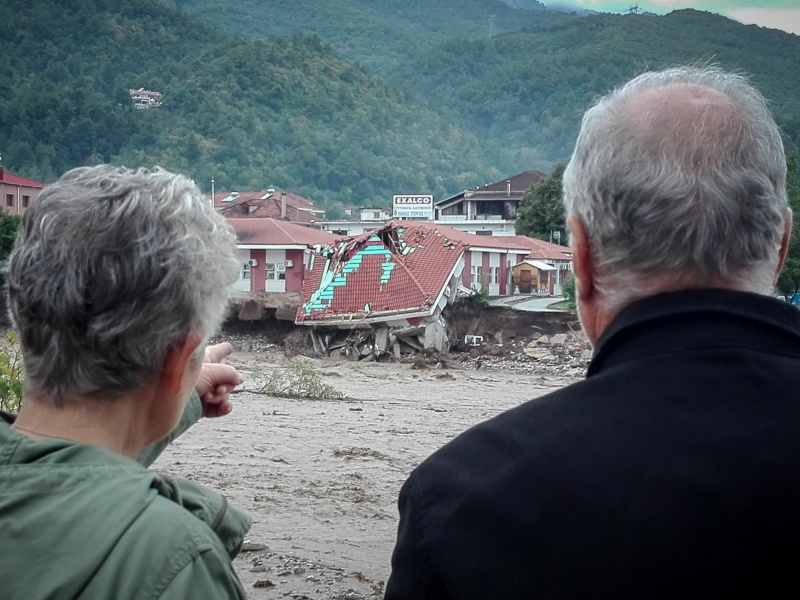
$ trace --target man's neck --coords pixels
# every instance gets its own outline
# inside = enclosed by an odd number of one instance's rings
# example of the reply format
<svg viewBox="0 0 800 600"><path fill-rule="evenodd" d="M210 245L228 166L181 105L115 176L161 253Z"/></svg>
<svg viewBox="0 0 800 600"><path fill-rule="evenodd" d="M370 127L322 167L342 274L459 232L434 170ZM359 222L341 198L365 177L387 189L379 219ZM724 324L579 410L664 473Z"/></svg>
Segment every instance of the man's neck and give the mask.
<svg viewBox="0 0 800 600"><path fill-rule="evenodd" d="M147 388L133 395L127 395L114 399L101 399L71 398L57 406L44 397L35 394L27 395L23 401L19 415L14 424L14 428L31 439L64 439L97 446L134 459L142 448L149 443L147 420L149 411L146 406L153 393Z"/></svg>

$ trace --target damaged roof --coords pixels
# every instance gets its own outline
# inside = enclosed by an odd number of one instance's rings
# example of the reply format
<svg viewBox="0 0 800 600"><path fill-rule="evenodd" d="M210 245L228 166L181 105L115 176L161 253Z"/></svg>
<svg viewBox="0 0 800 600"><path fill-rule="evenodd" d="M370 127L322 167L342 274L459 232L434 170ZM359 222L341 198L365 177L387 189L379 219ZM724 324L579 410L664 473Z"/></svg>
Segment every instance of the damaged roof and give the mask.
<svg viewBox="0 0 800 600"><path fill-rule="evenodd" d="M309 324L315 322L353 320L378 317L395 318L434 312L437 300L447 287L459 264L463 267L463 257L466 247L462 242L450 239L433 224L408 221L391 221L382 228L321 248L314 254L305 279L295 322Z"/></svg>

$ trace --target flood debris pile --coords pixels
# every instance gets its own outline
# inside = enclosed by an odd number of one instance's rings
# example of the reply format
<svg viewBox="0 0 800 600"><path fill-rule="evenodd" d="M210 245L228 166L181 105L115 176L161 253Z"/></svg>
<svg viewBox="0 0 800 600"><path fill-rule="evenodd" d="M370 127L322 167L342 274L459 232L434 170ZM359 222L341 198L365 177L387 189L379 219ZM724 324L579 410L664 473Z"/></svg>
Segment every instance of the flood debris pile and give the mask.
<svg viewBox="0 0 800 600"><path fill-rule="evenodd" d="M389 359L399 360L414 355L434 352L445 353L450 351L450 340L446 321L440 318L430 320L423 325L393 327L383 326L372 329L330 330L318 332L311 328L310 336L314 352L321 355L345 357L351 360L369 362L374 360Z"/></svg>
<svg viewBox="0 0 800 600"><path fill-rule="evenodd" d="M591 347L582 331L550 335L541 335L532 340L516 341L509 344L490 343L474 348L463 356L462 363L465 367L517 373L531 373L535 372L579 378L584 375L592 354Z"/></svg>

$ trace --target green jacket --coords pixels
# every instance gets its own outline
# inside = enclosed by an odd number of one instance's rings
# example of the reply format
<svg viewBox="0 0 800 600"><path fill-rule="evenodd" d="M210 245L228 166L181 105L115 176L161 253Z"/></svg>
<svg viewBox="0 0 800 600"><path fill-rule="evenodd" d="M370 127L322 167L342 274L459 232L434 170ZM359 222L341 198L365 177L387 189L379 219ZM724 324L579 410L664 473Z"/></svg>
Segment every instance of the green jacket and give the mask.
<svg viewBox="0 0 800 600"><path fill-rule="evenodd" d="M170 437L142 452L138 462L97 447L60 440L33 441L8 426L14 417L5 413L0 416L0 597L5 600L128 599L245 599L245 594L231 564L251 524L249 516L227 505L224 498L192 482L170 480L146 469L170 441L200 418L200 399L194 394L179 425Z"/></svg>

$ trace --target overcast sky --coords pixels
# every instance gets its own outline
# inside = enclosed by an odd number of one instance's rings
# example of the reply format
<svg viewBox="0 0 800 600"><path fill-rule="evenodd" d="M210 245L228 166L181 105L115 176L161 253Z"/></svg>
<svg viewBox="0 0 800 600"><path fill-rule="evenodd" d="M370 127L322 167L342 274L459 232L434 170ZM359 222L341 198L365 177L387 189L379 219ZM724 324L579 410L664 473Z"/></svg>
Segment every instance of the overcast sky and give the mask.
<svg viewBox="0 0 800 600"><path fill-rule="evenodd" d="M678 9L693 8L719 14L747 24L755 24L771 28L780 29L800 36L800 0L637 0L542 0L545 5L554 4L581 7L604 12L627 12L628 8L637 4L641 10L662 14Z"/></svg>

